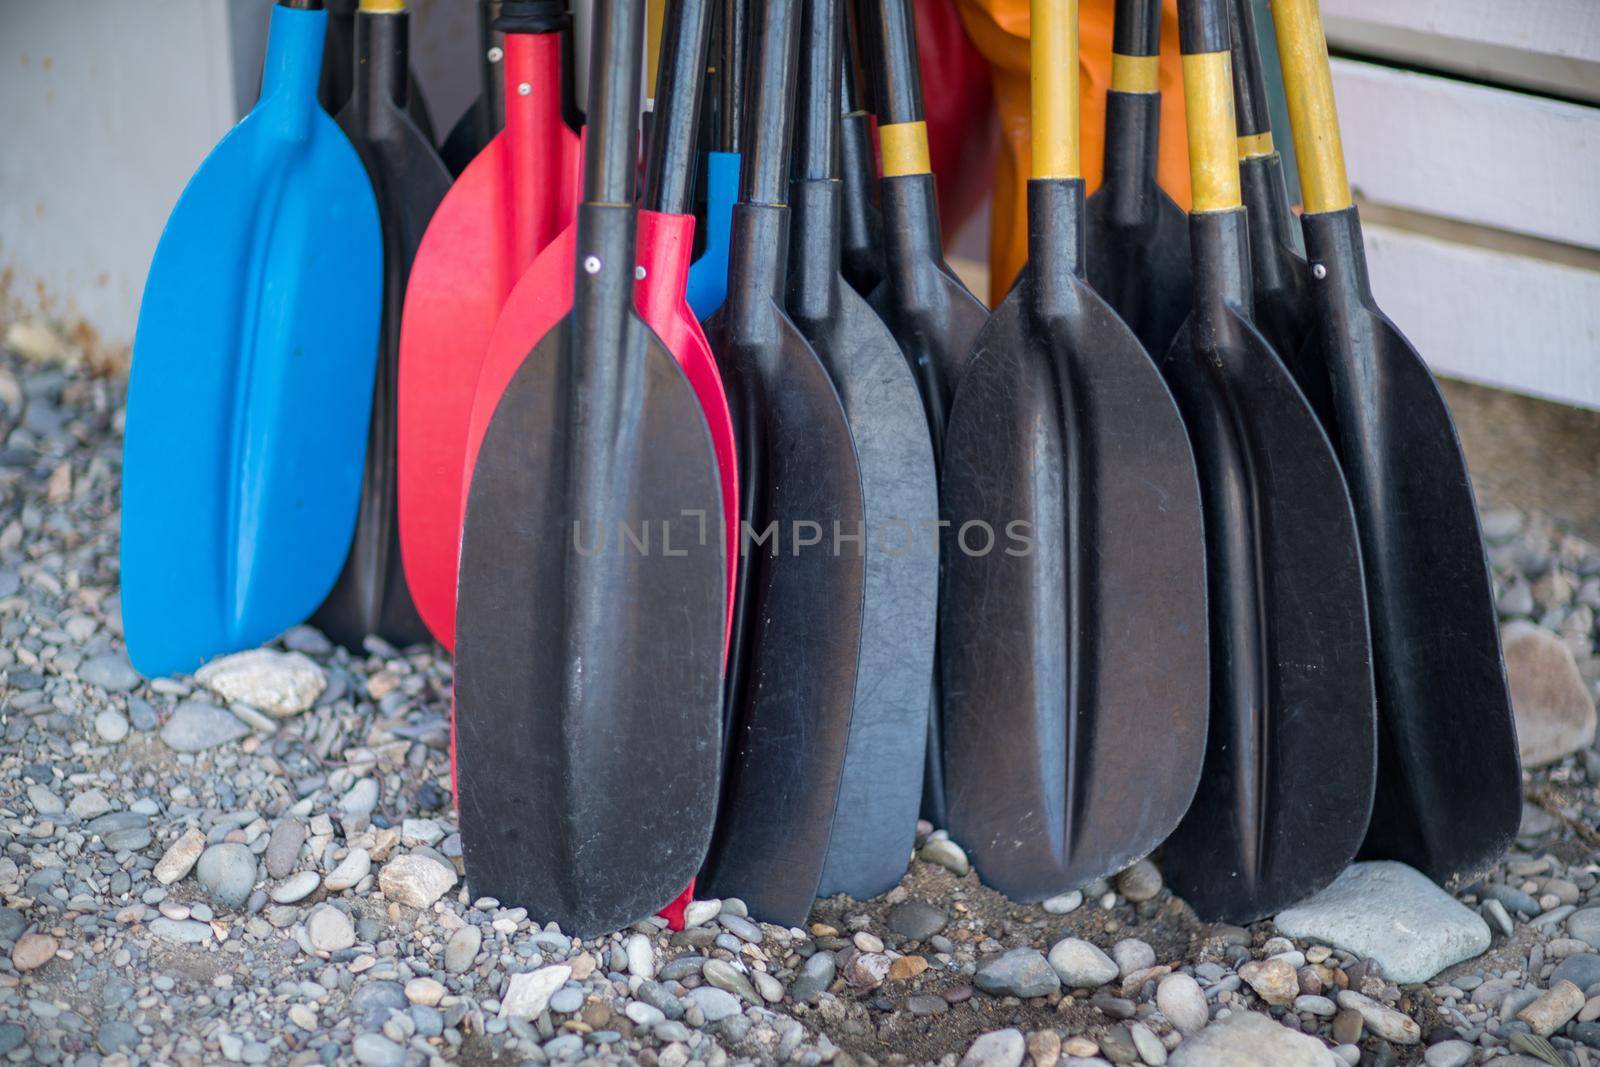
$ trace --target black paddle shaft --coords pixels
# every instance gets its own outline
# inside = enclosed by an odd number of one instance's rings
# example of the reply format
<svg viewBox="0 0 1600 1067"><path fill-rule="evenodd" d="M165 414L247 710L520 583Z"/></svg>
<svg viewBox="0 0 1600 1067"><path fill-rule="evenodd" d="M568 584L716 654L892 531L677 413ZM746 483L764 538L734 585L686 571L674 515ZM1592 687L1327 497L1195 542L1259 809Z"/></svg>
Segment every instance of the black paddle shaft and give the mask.
<svg viewBox="0 0 1600 1067"><path fill-rule="evenodd" d="M1132 328L1150 353L1164 352L1189 309L1191 286L1187 226L1182 211L1156 182L1162 96L1158 88L1161 0L1117 0L1114 11L1112 84L1107 94L1102 185L1087 202L1090 283Z"/></svg>
<svg viewBox="0 0 1600 1067"><path fill-rule="evenodd" d="M708 323L708 335L722 368L736 435L744 524L726 697L728 750L723 794L704 884L715 895L739 895L759 917L791 925L803 922L814 899L827 851L850 727L861 635L864 564L859 541L836 541L838 533L854 538L865 522L860 469L843 407L822 363L783 309L788 242L788 161L799 0L767 0L753 10L740 198L733 211L727 301Z"/></svg>
<svg viewBox="0 0 1600 1067"><path fill-rule="evenodd" d="M719 781L720 685L726 605L724 540L703 533L720 525L721 504L716 456L695 393L670 353L633 311L635 211L631 197L638 132L643 3L620 0L596 6L584 198L577 215L573 311L535 344L498 401L471 478L462 539L456 641L456 701L458 794L467 877L475 892L517 904L582 938L614 930L665 906L693 876L709 842Z"/></svg>
<svg viewBox="0 0 1600 1067"><path fill-rule="evenodd" d="M1305 398L1254 323L1246 215L1240 195L1231 82L1228 74L1229 22L1224 0L1184 0L1180 7L1195 208L1190 217L1195 285L1194 308L1161 364L1189 428L1200 473L1208 576L1211 644L1210 733L1203 775L1192 807L1162 850L1168 882L1207 919L1252 922L1323 887L1347 865L1366 831L1375 779L1376 726L1365 594L1355 518L1334 451Z"/></svg>
<svg viewBox="0 0 1600 1067"><path fill-rule="evenodd" d="M426 641L430 635L416 611L405 578L399 543L397 441L398 350L402 309L410 267L429 221L452 181L425 133L417 128L408 110L408 14L402 11L356 13L353 92L337 119L366 166L378 205L384 246L384 286L377 366L363 486L355 532L345 567L312 622L345 647L360 652L364 638L374 634L399 647Z"/></svg>
<svg viewBox="0 0 1600 1067"><path fill-rule="evenodd" d="M654 115L646 164L643 206L646 210L670 214L687 213L695 185L695 165L704 78L710 37L712 0L671 0L666 5L659 53Z"/></svg>
<svg viewBox="0 0 1600 1067"><path fill-rule="evenodd" d="M787 305L790 316L817 353L842 401L859 460L866 523L865 586L859 670L840 791L818 895L844 893L863 900L889 890L903 876L912 847L921 796L934 654L938 572L937 493L931 442L916 383L890 332L840 271L844 192L839 177L841 0L805 0L801 25Z"/></svg>
<svg viewBox="0 0 1600 1067"><path fill-rule="evenodd" d="M1257 326L1289 368L1319 416L1328 409L1326 377L1302 364L1303 349L1312 324L1309 270L1304 258L1298 226L1289 204L1282 158L1274 146L1261 52L1257 38L1252 0L1230 0L1232 63L1242 194L1249 218L1250 258Z"/></svg>
<svg viewBox="0 0 1600 1067"><path fill-rule="evenodd" d="M855 3L844 3L845 43L840 64L840 169L843 182L841 245L842 267L846 279L862 296L869 296L884 277L882 223L876 194L878 174L874 144L873 121L860 90L862 80L858 66L860 50Z"/></svg>

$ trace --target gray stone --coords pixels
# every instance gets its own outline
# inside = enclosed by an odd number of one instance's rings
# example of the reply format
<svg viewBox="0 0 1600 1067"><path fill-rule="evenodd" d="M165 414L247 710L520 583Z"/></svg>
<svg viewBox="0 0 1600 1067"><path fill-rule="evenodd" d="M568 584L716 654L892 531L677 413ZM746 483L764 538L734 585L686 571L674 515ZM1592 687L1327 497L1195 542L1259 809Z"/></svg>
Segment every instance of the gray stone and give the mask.
<svg viewBox="0 0 1600 1067"><path fill-rule="evenodd" d="M161 731L161 738L168 747L179 752L200 752L247 736L251 729L228 712L212 705L191 701L180 703Z"/></svg>
<svg viewBox="0 0 1600 1067"><path fill-rule="evenodd" d="M1041 906L1046 913L1056 915L1070 914L1083 904L1083 893L1079 890L1073 890L1067 893L1056 895L1045 900Z"/></svg>
<svg viewBox="0 0 1600 1067"><path fill-rule="evenodd" d="M979 967L972 982L979 989L997 996L1015 996L1024 999L1043 996L1059 991L1062 984L1061 976L1045 956L1035 949L1019 946L992 958Z"/></svg>
<svg viewBox="0 0 1600 1067"><path fill-rule="evenodd" d="M388 1020L391 1011L405 1011L407 1004L403 985L393 981L379 980L360 985L350 997L350 1009L360 1027L367 1030L379 1030Z"/></svg>
<svg viewBox="0 0 1600 1067"><path fill-rule="evenodd" d="M1169 1067L1338 1067L1339 1062L1323 1044L1314 1038L1287 1028L1256 1012L1237 1010L1185 1040L1168 1059Z"/></svg>
<svg viewBox="0 0 1600 1067"><path fill-rule="evenodd" d="M403 1067L406 1060L406 1051L404 1047L379 1034L365 1033L356 1037L352 1046L352 1052L356 1060L367 1067Z"/></svg>
<svg viewBox="0 0 1600 1067"><path fill-rule="evenodd" d="M818 950L801 965L799 977L792 983L790 993L796 1002L814 1002L833 983L836 973L836 963L833 953Z"/></svg>
<svg viewBox="0 0 1600 1067"><path fill-rule="evenodd" d="M1118 966L1119 975L1123 977L1154 966L1156 961L1155 951L1147 942L1129 937L1117 942L1113 947L1111 956Z"/></svg>
<svg viewBox="0 0 1600 1067"><path fill-rule="evenodd" d="M1116 879L1116 890L1131 902L1140 903L1154 898L1163 887L1163 880L1159 869L1149 859L1142 859L1120 873Z"/></svg>
<svg viewBox="0 0 1600 1067"><path fill-rule="evenodd" d="M99 789L90 789L76 795L68 806L68 811L79 820L90 820L113 810L113 805L107 796Z"/></svg>
<svg viewBox="0 0 1600 1067"><path fill-rule="evenodd" d="M21 1045L27 1034L23 1026L15 1023L0 1023L0 1056L8 1053Z"/></svg>
<svg viewBox="0 0 1600 1067"><path fill-rule="evenodd" d="M1427 1049L1424 1056L1424 1064L1428 1067L1465 1067L1470 1064L1474 1053L1474 1047L1466 1041L1458 1040L1447 1040L1434 1045Z"/></svg>
<svg viewBox="0 0 1600 1067"><path fill-rule="evenodd" d="M212 928L205 923L190 919L176 920L165 917L159 917L149 921L148 928L152 934L165 940L177 943L199 944L211 941L214 935Z"/></svg>
<svg viewBox="0 0 1600 1067"><path fill-rule="evenodd" d="M84 682L110 692L124 692L133 688L141 681L141 677L123 654L106 654L91 658L78 667L78 676Z"/></svg>
<svg viewBox="0 0 1600 1067"><path fill-rule="evenodd" d="M1595 948L1600 948L1600 907L1581 909L1575 912L1566 919L1566 928L1571 936Z"/></svg>
<svg viewBox="0 0 1600 1067"><path fill-rule="evenodd" d="M1339 1006L1359 1013L1367 1029L1387 1041L1398 1044L1415 1044L1421 1041L1421 1026L1408 1016L1353 990L1341 990L1335 998Z"/></svg>
<svg viewBox="0 0 1600 1067"><path fill-rule="evenodd" d="M660 983L653 981L645 981L640 984L634 995L641 1001L658 1010L670 1021L682 1018L686 1007L682 1000Z"/></svg>
<svg viewBox="0 0 1600 1067"><path fill-rule="evenodd" d="M1592 744L1596 735L1596 708L1594 698L1582 676L1570 649L1560 639L1532 623L1517 621L1502 627L1502 641L1508 686L1516 721L1517 738L1523 766L1532 767L1551 763Z"/></svg>
<svg viewBox="0 0 1600 1067"><path fill-rule="evenodd" d="M1186 974L1174 973L1163 977L1157 986L1156 999L1157 1007L1180 1033L1190 1035L1197 1033L1205 1028L1209 1020L1209 1006L1204 993L1194 978Z"/></svg>
<svg viewBox="0 0 1600 1067"><path fill-rule="evenodd" d="M1480 898L1497 900L1510 911L1529 917L1536 915L1541 910L1533 896L1517 888L1501 883L1488 883L1481 888Z"/></svg>
<svg viewBox="0 0 1600 1067"><path fill-rule="evenodd" d="M746 975L721 959L708 959L703 966L702 973L706 981L711 985L735 995L754 1005L760 1006L764 1002Z"/></svg>
<svg viewBox="0 0 1600 1067"><path fill-rule="evenodd" d="M740 1000L731 993L717 987L706 985L690 990L685 997L689 1004L699 1009L707 1023L716 1023L741 1012Z"/></svg>
<svg viewBox="0 0 1600 1067"><path fill-rule="evenodd" d="M351 849L324 881L325 888L332 892L337 892L353 888L368 875L371 865L370 852L364 848Z"/></svg>
<svg viewBox="0 0 1600 1067"><path fill-rule="evenodd" d="M314 871L300 871L271 890L270 899L278 904L291 904L301 901L317 889L320 883L320 876Z"/></svg>
<svg viewBox="0 0 1600 1067"><path fill-rule="evenodd" d="M273 828L264 857L266 870L269 878L282 879L294 871L299 854L307 835L307 826L297 818L284 818Z"/></svg>
<svg viewBox="0 0 1600 1067"><path fill-rule="evenodd" d="M314 909L306 921L306 934L313 947L322 952L335 952L354 946L357 936L353 922L343 911L331 905L325 904Z"/></svg>
<svg viewBox="0 0 1600 1067"><path fill-rule="evenodd" d="M1048 962L1064 985L1070 988L1094 988L1109 983L1118 977L1118 965L1092 943L1076 938L1066 938L1054 945L1049 952Z"/></svg>
<svg viewBox="0 0 1600 1067"><path fill-rule="evenodd" d="M108 708L99 712L95 719L95 728L98 735L102 740L113 744L121 742L128 736L130 729L128 719L115 709Z"/></svg>
<svg viewBox="0 0 1600 1067"><path fill-rule="evenodd" d="M582 1008L585 998L584 992L581 987L568 985L559 990L551 996L548 1007L551 1011L562 1014L574 1014Z"/></svg>
<svg viewBox="0 0 1600 1067"><path fill-rule="evenodd" d="M981 1034L972 1044L960 1062L960 1067L1020 1067L1026 1055L1026 1040L1019 1029L1011 1028Z"/></svg>
<svg viewBox="0 0 1600 1067"><path fill-rule="evenodd" d="M482 933L479 927L469 924L458 929L450 936L444 951L444 965L447 972L454 974L462 974L470 968L480 949L482 941Z"/></svg>
<svg viewBox="0 0 1600 1067"><path fill-rule="evenodd" d="M920 901L905 901L892 907L887 916L887 924L892 931L912 941L923 942L944 928L948 920L946 913L942 910Z"/></svg>
<svg viewBox="0 0 1600 1067"><path fill-rule="evenodd" d="M153 707L147 702L132 696L128 702L128 716L134 729L144 732L154 731L159 722Z"/></svg>
<svg viewBox="0 0 1600 1067"><path fill-rule="evenodd" d="M1414 869L1390 860L1351 864L1329 887L1298 905L1276 915L1275 927L1287 937L1328 943L1365 959L1376 959L1386 977L1399 984L1423 983L1448 966L1483 953L1490 945L1490 932L1484 920Z"/></svg>
<svg viewBox="0 0 1600 1067"><path fill-rule="evenodd" d="M34 784L27 787L26 792L30 803L38 815L47 817L62 815L66 810L66 804L58 795L43 785Z"/></svg>
<svg viewBox="0 0 1600 1067"><path fill-rule="evenodd" d="M258 874L256 858L246 845L225 842L210 846L201 855L195 869L197 881L212 899L227 907L236 909L242 907L248 899L257 879Z"/></svg>
<svg viewBox="0 0 1600 1067"><path fill-rule="evenodd" d="M108 1055L133 1048L139 1043L139 1034L131 1024L123 1021L111 1020L103 1023L97 1032L96 1044L100 1051Z"/></svg>
<svg viewBox="0 0 1600 1067"><path fill-rule="evenodd" d="M760 926L745 917L728 914L720 914L717 919L718 923L745 943L759 944L763 941L763 936Z"/></svg>
<svg viewBox="0 0 1600 1067"><path fill-rule="evenodd" d="M1586 992L1600 982L1600 955L1590 953L1571 956L1562 961L1551 975L1549 982L1553 985L1563 980L1569 981Z"/></svg>
<svg viewBox="0 0 1600 1067"><path fill-rule="evenodd" d="M922 861L936 864L950 870L958 876L963 876L971 870L970 861L965 852L960 846L946 838L932 838L918 851L918 858Z"/></svg>

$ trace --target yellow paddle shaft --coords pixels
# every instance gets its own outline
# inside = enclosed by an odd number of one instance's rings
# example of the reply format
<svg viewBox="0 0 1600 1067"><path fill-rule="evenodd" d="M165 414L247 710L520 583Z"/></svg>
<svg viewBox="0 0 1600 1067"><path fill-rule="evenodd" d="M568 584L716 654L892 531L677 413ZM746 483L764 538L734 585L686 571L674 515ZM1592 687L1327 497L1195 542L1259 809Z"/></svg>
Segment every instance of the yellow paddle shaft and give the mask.
<svg viewBox="0 0 1600 1067"><path fill-rule="evenodd" d="M1036 179L1068 179L1081 177L1078 32L1078 0L1032 0L1030 53L1032 130L1032 177Z"/></svg>
<svg viewBox="0 0 1600 1067"><path fill-rule="evenodd" d="M1271 0L1304 205L1307 213L1325 213L1348 208L1352 202L1346 170L1324 32L1318 0Z"/></svg>
<svg viewBox="0 0 1600 1067"><path fill-rule="evenodd" d="M1199 213L1233 210L1242 206L1230 54L1226 51L1184 54L1182 60L1192 193L1192 212Z"/></svg>

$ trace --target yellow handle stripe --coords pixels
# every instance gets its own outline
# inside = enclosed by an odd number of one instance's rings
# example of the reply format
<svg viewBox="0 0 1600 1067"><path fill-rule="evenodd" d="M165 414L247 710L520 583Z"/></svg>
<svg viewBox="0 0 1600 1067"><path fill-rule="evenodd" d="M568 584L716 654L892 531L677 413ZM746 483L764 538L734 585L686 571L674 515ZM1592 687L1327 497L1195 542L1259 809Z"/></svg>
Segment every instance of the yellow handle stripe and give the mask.
<svg viewBox="0 0 1600 1067"><path fill-rule="evenodd" d="M1240 180L1236 147L1236 128L1233 99L1230 53L1224 52L1183 55L1182 60L1192 193L1192 211L1197 213L1233 210L1242 205Z"/></svg>
<svg viewBox="0 0 1600 1067"><path fill-rule="evenodd" d="M406 5L405 0L359 0L358 8L362 12L387 14L402 13L406 11Z"/></svg>
<svg viewBox="0 0 1600 1067"><path fill-rule="evenodd" d="M1311 214L1342 210L1352 204L1318 0L1271 0L1305 211Z"/></svg>
<svg viewBox="0 0 1600 1067"><path fill-rule="evenodd" d="M931 173L926 124L920 121L883 125L879 127L879 136L883 175L889 177L913 175Z"/></svg>
<svg viewBox="0 0 1600 1067"><path fill-rule="evenodd" d="M1269 156L1276 152L1271 131L1269 130L1253 135L1242 135L1237 138L1238 160L1243 161L1249 159Z"/></svg>
<svg viewBox="0 0 1600 1067"><path fill-rule="evenodd" d="M656 90L659 58L664 28L665 0L647 0L646 10L647 16L646 32L647 50L645 93L646 97L653 97Z"/></svg>
<svg viewBox="0 0 1600 1067"><path fill-rule="evenodd" d="M1081 177L1079 116L1078 0L1032 0L1030 58L1032 114L1032 177L1038 179L1067 179Z"/></svg>
<svg viewBox="0 0 1600 1067"><path fill-rule="evenodd" d="M1159 56L1132 56L1112 53L1111 91L1130 93L1153 93L1158 91L1158 79L1160 64Z"/></svg>

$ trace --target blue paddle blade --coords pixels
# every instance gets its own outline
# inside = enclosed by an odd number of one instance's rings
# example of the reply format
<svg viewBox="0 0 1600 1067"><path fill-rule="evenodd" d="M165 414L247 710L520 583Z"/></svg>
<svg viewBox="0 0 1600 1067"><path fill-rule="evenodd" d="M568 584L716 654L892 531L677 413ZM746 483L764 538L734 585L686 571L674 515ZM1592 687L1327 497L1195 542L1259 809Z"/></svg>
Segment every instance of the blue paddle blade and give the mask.
<svg viewBox="0 0 1600 1067"><path fill-rule="evenodd" d="M727 289L728 253L733 205L738 200L741 154L717 151L708 154L707 190L706 242L702 256L691 265L686 288L687 300L696 317L704 322L723 304Z"/></svg>
<svg viewBox="0 0 1600 1067"><path fill-rule="evenodd" d="M131 662L146 676L192 670L211 656L259 644L309 616L333 586L350 545L361 487L376 360L382 277L382 247L375 196L358 155L316 98L327 15L277 6L273 10L261 99L253 111L216 146L187 185L164 229L146 282L134 343L124 449L121 563L124 625Z"/></svg>

